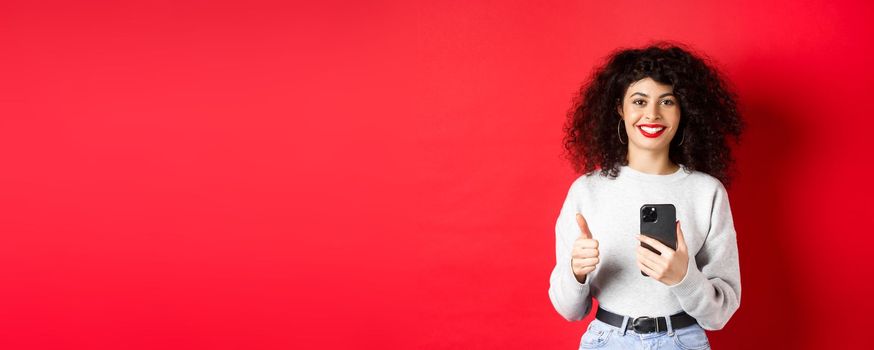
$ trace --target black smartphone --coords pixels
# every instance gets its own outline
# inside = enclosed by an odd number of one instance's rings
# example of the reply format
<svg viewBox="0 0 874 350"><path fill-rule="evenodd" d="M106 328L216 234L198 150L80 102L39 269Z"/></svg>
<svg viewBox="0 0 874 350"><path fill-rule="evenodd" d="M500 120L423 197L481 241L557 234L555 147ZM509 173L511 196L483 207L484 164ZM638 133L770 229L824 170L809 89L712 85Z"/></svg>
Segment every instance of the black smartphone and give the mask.
<svg viewBox="0 0 874 350"><path fill-rule="evenodd" d="M675 250L677 245L676 234L676 207L672 204L644 204L640 210L640 233L657 240L663 244ZM660 255L660 252L642 241L640 245ZM641 271L644 276L649 276L642 271Z"/></svg>

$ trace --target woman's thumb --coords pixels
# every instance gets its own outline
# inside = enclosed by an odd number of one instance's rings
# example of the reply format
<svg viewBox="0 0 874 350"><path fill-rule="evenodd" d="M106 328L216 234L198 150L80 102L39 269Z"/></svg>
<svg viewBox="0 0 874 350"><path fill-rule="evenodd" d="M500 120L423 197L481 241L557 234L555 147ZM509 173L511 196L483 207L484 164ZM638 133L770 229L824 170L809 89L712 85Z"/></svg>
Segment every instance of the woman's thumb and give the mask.
<svg viewBox="0 0 874 350"><path fill-rule="evenodd" d="M677 233L677 250L681 250L685 251L687 248L685 240L684 232L683 232L679 221L678 219L676 223Z"/></svg>
<svg viewBox="0 0 874 350"><path fill-rule="evenodd" d="M576 213L576 219L582 235L583 237L591 239L592 235L589 229L587 222L581 213Z"/></svg>

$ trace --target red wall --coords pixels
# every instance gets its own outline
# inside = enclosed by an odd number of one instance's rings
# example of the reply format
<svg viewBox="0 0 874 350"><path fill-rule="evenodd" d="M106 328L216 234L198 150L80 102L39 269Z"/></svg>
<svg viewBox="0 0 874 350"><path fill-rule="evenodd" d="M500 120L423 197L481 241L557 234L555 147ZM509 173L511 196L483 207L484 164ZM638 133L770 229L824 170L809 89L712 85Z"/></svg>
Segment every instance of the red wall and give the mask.
<svg viewBox="0 0 874 350"><path fill-rule="evenodd" d="M0 10L0 348L139 349L166 348L466 348L575 349L587 322L568 323L552 309L546 292L554 258L554 222L574 173L561 156L561 128L572 94L598 61L612 49L666 38L686 42L714 57L737 88L749 127L738 153L740 175L729 191L739 240L743 287L741 307L724 330L709 334L717 349L783 346L787 349L863 347L874 291L871 269L872 165L872 6L866 2L792 1L702 5L697 1L591 4L597 2L445 2L419 1L292 4L282 1L77 1L61 2L3 1Z"/></svg>

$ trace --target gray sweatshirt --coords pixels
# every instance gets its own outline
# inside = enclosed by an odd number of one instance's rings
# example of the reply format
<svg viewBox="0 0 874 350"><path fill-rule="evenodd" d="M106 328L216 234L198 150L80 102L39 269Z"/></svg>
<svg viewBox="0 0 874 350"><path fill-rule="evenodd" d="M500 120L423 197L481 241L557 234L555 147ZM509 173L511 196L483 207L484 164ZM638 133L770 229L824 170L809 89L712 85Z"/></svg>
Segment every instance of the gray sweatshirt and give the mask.
<svg viewBox="0 0 874 350"><path fill-rule="evenodd" d="M664 175L647 174L623 165L617 178L611 179L600 175L599 171L578 177L570 187L556 223L556 264L550 275L549 297L556 311L568 321L582 320L592 309L592 297L598 300L600 307L615 313L632 317L670 315L683 310L695 318L705 330L721 330L739 307L741 288L736 236L727 193L722 183L710 175L700 172L689 172L683 167L674 174ZM636 248L641 243L634 237L640 232L639 211L643 204L674 204L689 252L689 265L684 279L676 285L668 286L642 274L636 264ZM571 266L571 253L573 242L582 234L575 220L575 212L580 212L586 219L594 239L599 241L600 262L581 284L575 279Z"/></svg>

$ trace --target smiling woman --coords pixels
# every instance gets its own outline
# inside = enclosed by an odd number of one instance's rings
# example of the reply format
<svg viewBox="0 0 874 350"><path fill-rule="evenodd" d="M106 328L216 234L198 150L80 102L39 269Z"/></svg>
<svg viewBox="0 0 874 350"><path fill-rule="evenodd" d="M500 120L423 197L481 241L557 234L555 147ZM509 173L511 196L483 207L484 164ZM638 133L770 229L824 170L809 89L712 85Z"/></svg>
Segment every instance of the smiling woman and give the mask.
<svg viewBox="0 0 874 350"><path fill-rule="evenodd" d="M727 185L730 181L729 170L733 163L727 138L738 140L744 126L735 103L736 98L717 69L707 63L704 55L692 55L692 50L676 43L657 43L644 49L618 50L609 56L606 65L595 70L590 80L581 87L568 114L565 130L564 145L567 157L578 172L589 173L599 167L603 175L617 176L619 167L635 160L628 158L637 148L671 143L668 156L671 162L685 165L688 169L708 173ZM669 118L682 116L674 125L667 125L666 133L653 143L642 143L640 124L652 123L656 111L663 117L661 125ZM625 133L616 133L618 128L625 123ZM630 147L624 147L626 142L631 142Z"/></svg>
<svg viewBox="0 0 874 350"><path fill-rule="evenodd" d="M732 160L728 137L738 138L743 127L733 96L716 70L688 50L676 45L659 43L646 48L616 51L583 88L568 115L565 142L568 157L582 175L572 183L556 223L556 264L550 276L549 297L556 311L569 321L581 321L592 309L592 298L599 300L599 308L581 340L580 348L613 348L708 349L709 344L705 330L720 330L740 306L740 278L736 235L725 185L729 182L728 170ZM674 208L661 217L660 227L668 228L667 237L640 231L644 221L639 215L644 207Z"/></svg>
<svg viewBox="0 0 874 350"><path fill-rule="evenodd" d="M627 95L621 100L625 101L617 108L619 114L622 118L618 123L626 125L629 164L638 165L634 168L653 171L645 167L640 160L643 155L669 151L668 145L675 135L680 123L680 111L671 85L663 84L657 82L651 78L647 77L631 84L627 90ZM672 167L671 172L678 170ZM682 140L677 146L681 146ZM622 137L620 133L620 142Z"/></svg>

